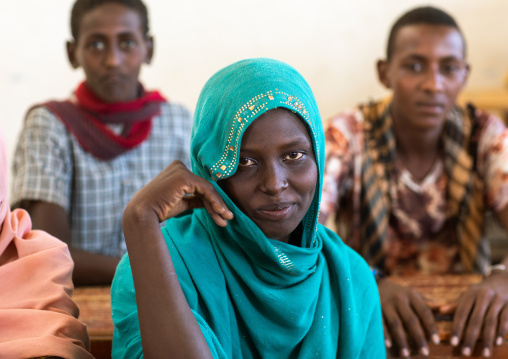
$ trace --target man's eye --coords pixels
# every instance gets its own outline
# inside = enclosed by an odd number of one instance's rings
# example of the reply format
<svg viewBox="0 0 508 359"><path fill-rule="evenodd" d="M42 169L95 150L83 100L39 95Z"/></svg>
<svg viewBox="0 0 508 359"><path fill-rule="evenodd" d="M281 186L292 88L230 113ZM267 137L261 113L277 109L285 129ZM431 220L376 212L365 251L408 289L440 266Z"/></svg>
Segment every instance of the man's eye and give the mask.
<svg viewBox="0 0 508 359"><path fill-rule="evenodd" d="M409 70L416 73L422 72L423 68L422 64L418 63L407 63L409 64L405 64L404 67Z"/></svg>
<svg viewBox="0 0 508 359"><path fill-rule="evenodd" d="M100 41L93 41L88 45L88 49L89 48L96 51L103 51L105 49L105 45L104 42Z"/></svg>
<svg viewBox="0 0 508 359"><path fill-rule="evenodd" d="M127 49L131 49L135 47L136 46L136 42L133 40L129 39L127 40L123 40L120 44L121 48L127 50Z"/></svg>
<svg viewBox="0 0 508 359"><path fill-rule="evenodd" d="M445 74L452 74L458 72L461 68L459 65L453 64L442 65L442 72Z"/></svg>
<svg viewBox="0 0 508 359"><path fill-rule="evenodd" d="M252 159L248 158L240 158L239 161L239 165L242 166L251 166L255 164L255 163Z"/></svg>
<svg viewBox="0 0 508 359"><path fill-rule="evenodd" d="M299 152L291 152L285 156L284 160L297 160L303 157L303 153Z"/></svg>

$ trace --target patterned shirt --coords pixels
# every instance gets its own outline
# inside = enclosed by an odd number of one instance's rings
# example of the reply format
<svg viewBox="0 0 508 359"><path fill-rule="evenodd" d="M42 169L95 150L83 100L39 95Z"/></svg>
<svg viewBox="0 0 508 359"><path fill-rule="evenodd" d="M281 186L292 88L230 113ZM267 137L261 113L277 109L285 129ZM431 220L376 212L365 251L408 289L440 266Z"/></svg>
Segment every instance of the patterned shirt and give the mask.
<svg viewBox="0 0 508 359"><path fill-rule="evenodd" d="M416 181L400 161L396 158L394 171L390 178L389 187L391 202L386 257L384 270L391 274L407 275L416 273L439 274L461 271L459 252L459 244L451 222L446 221L446 193L448 176L444 169L444 159L439 157L429 172L421 181ZM352 191L355 183L359 184L361 180L355 173L354 167L360 165L359 160L362 149L364 135L362 129L363 115L359 109L353 109L331 119L326 126L326 161L320 216L323 222L333 213L337 213L336 223L338 233L347 243L351 236L351 229L347 224L353 218ZM477 163L477 170L482 175L485 185L485 195L486 205L495 212L505 208L508 203L508 131L500 119L490 116L479 140Z"/></svg>
<svg viewBox="0 0 508 359"><path fill-rule="evenodd" d="M92 252L119 257L126 253L126 248L121 223L124 208L133 195L174 160L180 160L189 167L190 133L192 120L188 111L182 106L167 103L162 105L161 114L153 118L152 129L149 136L142 144L110 161L102 161L84 151L78 141L50 111L43 107L37 107L27 115L14 156L13 171L12 203L16 204L23 200L41 201L56 204L64 208L69 217L71 233L71 246ZM122 124L111 129L117 132Z"/></svg>

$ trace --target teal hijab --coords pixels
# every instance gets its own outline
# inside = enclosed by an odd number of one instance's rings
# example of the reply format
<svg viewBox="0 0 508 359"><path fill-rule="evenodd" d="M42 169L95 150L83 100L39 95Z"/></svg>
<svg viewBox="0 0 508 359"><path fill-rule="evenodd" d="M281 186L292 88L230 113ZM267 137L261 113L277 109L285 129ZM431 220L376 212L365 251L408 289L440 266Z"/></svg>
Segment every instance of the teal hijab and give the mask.
<svg viewBox="0 0 508 359"><path fill-rule="evenodd" d="M217 226L205 210L201 209L170 219L162 230L184 293L207 342L214 358L384 358L385 354L379 299L375 282L366 263L334 234L317 223L324 162L324 138L321 120L313 94L308 84L298 72L287 64L272 59L251 59L238 62L219 71L207 82L200 95L195 114L191 144L192 171L212 183L235 216L225 228ZM312 141L319 174L313 201L301 224L302 239L299 247L267 238L252 220L239 210L218 185L218 181L233 175L237 168L242 137L249 125L258 117L271 109L281 107L296 113L306 125ZM112 288L112 312L115 329L113 348L113 358L134 358L142 356L142 351L134 289L128 255L119 264Z"/></svg>

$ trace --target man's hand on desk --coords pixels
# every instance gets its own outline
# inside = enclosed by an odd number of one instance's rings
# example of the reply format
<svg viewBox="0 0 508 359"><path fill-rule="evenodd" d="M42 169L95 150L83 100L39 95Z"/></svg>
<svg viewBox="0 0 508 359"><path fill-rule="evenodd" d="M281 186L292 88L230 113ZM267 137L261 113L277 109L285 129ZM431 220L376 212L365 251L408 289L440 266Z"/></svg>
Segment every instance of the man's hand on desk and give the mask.
<svg viewBox="0 0 508 359"><path fill-rule="evenodd" d="M409 341L414 342L419 351L422 355L429 355L429 349L426 338L431 339L435 344L439 343L439 337L436 324L431 310L425 303L421 295L411 288L392 283L386 280L379 280L378 285L383 315L383 322L386 346L390 348L395 345L401 357L409 357L411 352L409 344Z"/></svg>
<svg viewBox="0 0 508 359"><path fill-rule="evenodd" d="M452 329L450 342L453 346L457 346L462 339L462 354L466 356L471 355L477 340L482 340L482 355L487 358L491 355L494 343L501 346L508 331L508 272L502 272L493 274L485 279L480 283L470 286L466 292L461 296L456 304L444 306L440 308L440 313L445 314L454 312Z"/></svg>

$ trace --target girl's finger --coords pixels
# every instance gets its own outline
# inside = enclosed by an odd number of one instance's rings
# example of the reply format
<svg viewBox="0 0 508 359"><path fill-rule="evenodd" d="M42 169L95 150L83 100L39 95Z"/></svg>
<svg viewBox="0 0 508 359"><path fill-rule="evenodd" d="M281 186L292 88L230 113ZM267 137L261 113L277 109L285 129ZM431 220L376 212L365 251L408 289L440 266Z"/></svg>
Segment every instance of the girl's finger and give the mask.
<svg viewBox="0 0 508 359"><path fill-rule="evenodd" d="M218 213L213 209L211 204L207 201L203 199L203 203L207 211L210 215L216 224L222 227L226 227L228 223L228 222L222 215Z"/></svg>

